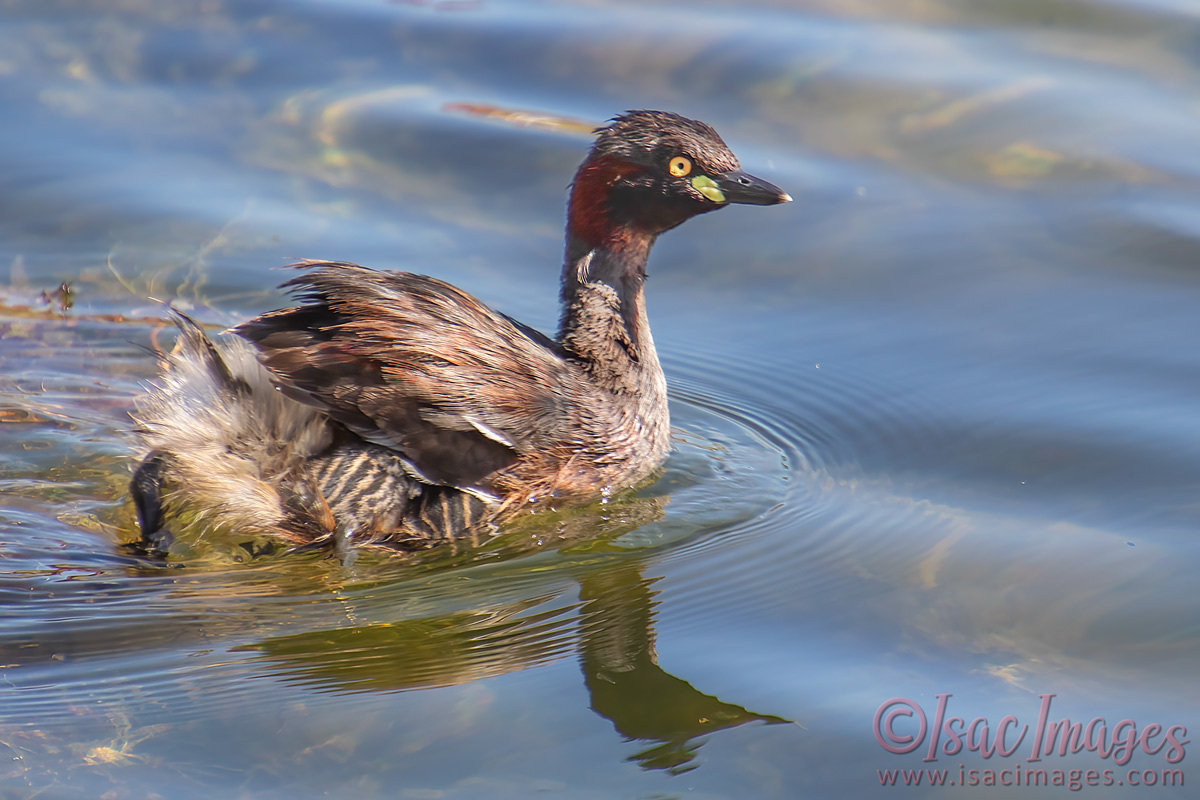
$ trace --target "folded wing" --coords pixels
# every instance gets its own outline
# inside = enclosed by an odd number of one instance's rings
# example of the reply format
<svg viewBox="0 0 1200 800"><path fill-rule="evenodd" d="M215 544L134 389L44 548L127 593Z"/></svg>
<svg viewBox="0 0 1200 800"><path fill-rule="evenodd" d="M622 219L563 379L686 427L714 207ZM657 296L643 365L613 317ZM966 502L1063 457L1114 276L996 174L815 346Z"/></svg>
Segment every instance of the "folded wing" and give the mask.
<svg viewBox="0 0 1200 800"><path fill-rule="evenodd" d="M575 366L560 355L553 341L498 314L471 296L439 280L415 274L383 272L348 263L306 261L296 265L309 271L283 284L301 305L262 315L233 330L259 347L262 362L287 396L321 409L363 439L397 450L413 467L415 475L428 483L488 490L487 476L514 463L522 455L553 447L557 442L547 440L569 430L569 404L586 395Z"/></svg>

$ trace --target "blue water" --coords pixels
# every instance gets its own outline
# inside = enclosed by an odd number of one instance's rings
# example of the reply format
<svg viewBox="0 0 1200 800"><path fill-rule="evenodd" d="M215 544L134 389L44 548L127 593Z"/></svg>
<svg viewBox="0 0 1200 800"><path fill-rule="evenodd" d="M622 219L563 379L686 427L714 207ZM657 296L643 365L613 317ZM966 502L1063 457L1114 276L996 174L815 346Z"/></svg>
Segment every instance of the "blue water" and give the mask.
<svg viewBox="0 0 1200 800"><path fill-rule="evenodd" d="M74 2L14 0L0 5L0 713L0 796L7 798L639 798L1061 796L1072 787L986 786L1040 768L1094 797L1184 797L1200 705L1200 538L1200 214L1200 12L1190 0L672 3L438 2ZM519 522L479 550L339 561L319 555L253 557L235 538L200 533L178 543L168 566L145 561L124 547L138 536L127 496L129 410L171 335L160 320L162 300L220 326L281 304L278 267L296 258L331 258L432 274L543 330L554 329L565 188L590 141L584 130L629 107L671 109L714 124L748 169L785 188L797 202L770 209L728 208L664 236L651 259L648 305L673 396L674 452L661 479L632 498ZM1043 703L1110 745L1119 722L1149 738L1130 760L1090 750L1029 760ZM1029 729L1013 754L928 753L940 694L959 727ZM907 755L887 751L872 730L878 708L904 697L926 716L926 737ZM881 787L883 771L945 769L949 786ZM919 729L913 709L894 720L892 747ZM1162 743L1174 726L1184 757ZM70 285L70 309L53 292Z"/></svg>

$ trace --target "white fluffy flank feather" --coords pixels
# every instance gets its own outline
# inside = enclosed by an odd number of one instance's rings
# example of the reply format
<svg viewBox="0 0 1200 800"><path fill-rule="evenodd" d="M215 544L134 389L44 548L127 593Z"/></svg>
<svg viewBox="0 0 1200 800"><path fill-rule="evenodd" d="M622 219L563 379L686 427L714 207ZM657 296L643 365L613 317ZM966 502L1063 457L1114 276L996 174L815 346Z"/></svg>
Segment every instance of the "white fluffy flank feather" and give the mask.
<svg viewBox="0 0 1200 800"><path fill-rule="evenodd" d="M285 515L279 488L296 479L305 461L328 446L332 435L325 415L285 397L274 387L266 370L259 364L254 346L234 336L224 336L215 346L195 323L181 314L171 313L181 332L176 347L165 359L163 376L149 384L147 393L135 403L135 433L141 458L152 452L166 454L163 477L164 498L171 513L191 513L196 520L210 519L239 532L275 534Z"/></svg>

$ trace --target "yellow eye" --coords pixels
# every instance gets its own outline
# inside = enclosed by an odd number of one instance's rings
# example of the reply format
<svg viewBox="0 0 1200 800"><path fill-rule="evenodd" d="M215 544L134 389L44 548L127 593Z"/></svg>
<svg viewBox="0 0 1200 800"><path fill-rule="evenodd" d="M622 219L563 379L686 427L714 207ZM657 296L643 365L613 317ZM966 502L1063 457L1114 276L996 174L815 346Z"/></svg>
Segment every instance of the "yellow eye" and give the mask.
<svg viewBox="0 0 1200 800"><path fill-rule="evenodd" d="M688 158L681 156L675 156L669 163L669 171L672 176L683 177L689 174L692 168L692 163Z"/></svg>

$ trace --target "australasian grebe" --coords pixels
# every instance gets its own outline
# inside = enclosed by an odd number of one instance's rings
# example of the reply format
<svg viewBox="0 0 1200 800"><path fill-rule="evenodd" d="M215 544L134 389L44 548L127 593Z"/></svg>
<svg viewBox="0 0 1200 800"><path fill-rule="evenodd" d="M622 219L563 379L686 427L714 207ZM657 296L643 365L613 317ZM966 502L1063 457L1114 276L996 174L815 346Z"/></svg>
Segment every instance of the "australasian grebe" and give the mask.
<svg viewBox="0 0 1200 800"><path fill-rule="evenodd" d="M669 425L666 386L650 333L643 297L647 256L658 235L695 216L734 203L771 205L792 199L774 185L741 171L738 160L710 126L672 113L642 110L625 113L603 128L570 187L560 333L552 340L437 279L334 262L303 262L304 273L284 283L300 305L264 314L239 326L215 346L190 318L171 312L181 332L175 351L165 357L164 374L137 405L135 430L143 455L131 485L144 543L156 546L165 537L164 518L174 514L299 545L360 544L405 549L470 537L508 514L549 504L587 501L644 480L660 466L668 451Z"/></svg>

